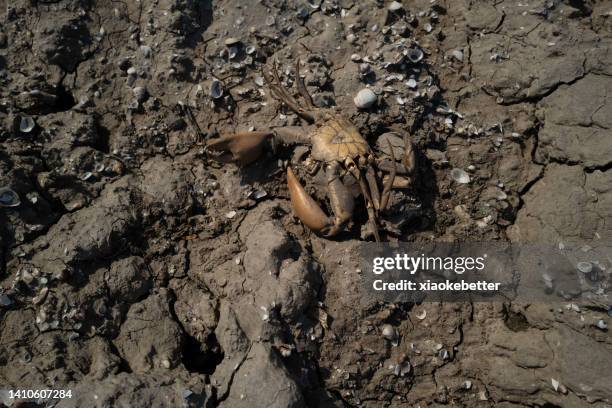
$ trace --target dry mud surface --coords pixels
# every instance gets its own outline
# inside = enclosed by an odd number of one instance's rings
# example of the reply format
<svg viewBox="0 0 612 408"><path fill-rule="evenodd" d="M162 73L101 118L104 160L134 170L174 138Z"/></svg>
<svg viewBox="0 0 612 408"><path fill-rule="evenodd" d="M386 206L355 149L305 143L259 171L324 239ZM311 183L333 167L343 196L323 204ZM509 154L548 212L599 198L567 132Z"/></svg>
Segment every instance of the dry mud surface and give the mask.
<svg viewBox="0 0 612 408"><path fill-rule="evenodd" d="M352 120L372 145L393 126L410 131L419 157L417 180L400 201L391 239L452 241L575 242L612 239L612 4L608 1L403 1L403 8L390 13L388 1L324 0L195 1L187 0L91 1L0 0L0 185L18 193L20 206L0 208L0 385L4 388L72 388L74 397L57 403L57 407L332 407L612 407L612 336L596 322L612 326L610 310L606 304L566 305L497 303L389 304L365 301L360 291L357 249L367 215L360 204L349 229L332 241L312 235L292 215L282 165L293 157L285 148L244 169L208 161L202 143L224 133L303 123L273 98L260 81L261 67L278 59L283 82L294 82L294 61L300 57L306 83L318 107L334 106ZM370 110L357 110L352 99L368 83L378 95L378 104ZM401 52L414 45L425 51L423 60L413 64ZM380 335L384 324L392 325L400 337L396 347ZM450 176L452 168L466 169L472 182L458 185ZM230 37L241 40L236 56L224 43ZM212 99L210 84L219 79L223 95Z"/></svg>

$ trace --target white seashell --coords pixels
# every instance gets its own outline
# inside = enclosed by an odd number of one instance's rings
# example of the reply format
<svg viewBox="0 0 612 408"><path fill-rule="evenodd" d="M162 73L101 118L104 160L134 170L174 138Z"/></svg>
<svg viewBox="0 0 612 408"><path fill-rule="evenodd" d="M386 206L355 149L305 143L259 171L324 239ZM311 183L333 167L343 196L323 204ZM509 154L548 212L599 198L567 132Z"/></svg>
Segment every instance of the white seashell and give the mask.
<svg viewBox="0 0 612 408"><path fill-rule="evenodd" d="M397 338L397 333L394 327L389 324L385 324L382 329L382 334L384 338L390 341L395 341Z"/></svg>
<svg viewBox="0 0 612 408"><path fill-rule="evenodd" d="M425 319L427 315L427 311L426 310L422 310L416 314L417 319L422 320L424 320Z"/></svg>
<svg viewBox="0 0 612 408"><path fill-rule="evenodd" d="M358 92L354 99L354 104L360 109L366 109L372 107L377 101L377 96L372 90L368 88L364 88Z"/></svg>
<svg viewBox="0 0 612 408"><path fill-rule="evenodd" d="M403 9L403 5L399 2L398 1L394 1L388 6L388 10L394 12Z"/></svg>
<svg viewBox="0 0 612 408"><path fill-rule="evenodd" d="M597 327L602 330L606 330L607 329L607 325L604 321L603 319L599 319L597 323L596 324Z"/></svg>
<svg viewBox="0 0 612 408"><path fill-rule="evenodd" d="M417 87L417 83L415 79L411 78L406 82L406 84L409 88L413 89Z"/></svg>
<svg viewBox="0 0 612 408"><path fill-rule="evenodd" d="M464 57L464 53L460 50L453 50L451 53L452 56L459 61L463 61Z"/></svg>
<svg viewBox="0 0 612 408"><path fill-rule="evenodd" d="M20 131L24 133L28 133L32 131L34 128L36 124L32 117L28 116L23 116L21 117L20 126Z"/></svg>
<svg viewBox="0 0 612 408"><path fill-rule="evenodd" d="M470 182L471 180L469 174L463 170L458 168L453 168L451 171L451 178L456 182L460 184L466 184Z"/></svg>
<svg viewBox="0 0 612 408"><path fill-rule="evenodd" d="M237 213L235 210L233 210L225 214L225 217L229 219L231 219L235 217Z"/></svg>
<svg viewBox="0 0 612 408"><path fill-rule="evenodd" d="M256 47L252 45L248 45L245 50L246 54L251 55L255 53L256 51Z"/></svg>

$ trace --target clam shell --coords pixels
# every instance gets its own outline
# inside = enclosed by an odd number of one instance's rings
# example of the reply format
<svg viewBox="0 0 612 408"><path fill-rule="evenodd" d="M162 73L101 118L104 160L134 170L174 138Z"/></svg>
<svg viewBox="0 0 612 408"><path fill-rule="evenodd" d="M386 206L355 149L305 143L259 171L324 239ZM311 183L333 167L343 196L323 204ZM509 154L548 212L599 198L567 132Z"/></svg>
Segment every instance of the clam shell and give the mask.
<svg viewBox="0 0 612 408"><path fill-rule="evenodd" d="M363 88L365 89L360 90L354 98L354 104L360 109L366 109L371 107L375 105L377 101L377 96L372 90L368 88Z"/></svg>
<svg viewBox="0 0 612 408"><path fill-rule="evenodd" d="M406 56L412 63L416 63L420 62L423 58L424 54L422 50L418 48L411 48L407 50Z"/></svg>
<svg viewBox="0 0 612 408"><path fill-rule="evenodd" d="M33 118L29 116L22 116L20 121L20 125L19 128L22 133L29 133L35 128L36 124Z"/></svg>
<svg viewBox="0 0 612 408"><path fill-rule="evenodd" d="M463 170L458 168L453 168L451 171L451 178L456 182L460 184L466 184L470 182L471 180L469 174Z"/></svg>
<svg viewBox="0 0 612 408"><path fill-rule="evenodd" d="M213 79L210 86L210 94L213 99L218 99L222 97L223 95L223 90L221 81L217 80L218 79Z"/></svg>
<svg viewBox="0 0 612 408"><path fill-rule="evenodd" d="M19 196L16 192L7 187L0 187L0 207L18 207L21 203Z"/></svg>

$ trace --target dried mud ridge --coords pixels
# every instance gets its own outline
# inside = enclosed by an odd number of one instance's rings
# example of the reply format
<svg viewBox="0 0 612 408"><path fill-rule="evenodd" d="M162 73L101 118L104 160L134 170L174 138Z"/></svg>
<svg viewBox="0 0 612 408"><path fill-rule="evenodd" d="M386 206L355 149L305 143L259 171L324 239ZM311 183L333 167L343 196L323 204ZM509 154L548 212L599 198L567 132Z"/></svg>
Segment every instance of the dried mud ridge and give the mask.
<svg viewBox="0 0 612 408"><path fill-rule="evenodd" d="M482 304L384 304L368 302L360 291L357 251L360 222L333 242L310 235L291 215L280 160L292 159L286 151L243 170L208 163L198 139L239 130L300 123L260 86L260 66L275 59L283 66L282 78L291 83L295 58L303 59L307 85L318 106L336 105L346 113L375 147L377 137L394 125L411 131L420 153L420 180L410 194L421 211L402 225L403 240L507 240L515 242L574 242L612 239L612 105L607 96L612 92L612 9L609 2L557 1L510 2L420 1L397 3L374 1L241 1L0 1L0 186L18 194L20 205L0 208L0 383L3 388L72 388L75 397L56 406L163 406L278 407L318 406L612 407L612 337L596 323L612 324L608 305ZM368 83L379 95L376 108L357 111L352 97ZM417 46L425 52L422 62L408 63L401 51ZM453 167L467 171L472 182L459 185L449 177ZM396 347L382 335L389 323L398 337ZM198 136L184 106L190 106L202 133ZM223 42L232 36L242 42L230 50ZM2 195L7 204L17 197Z"/></svg>

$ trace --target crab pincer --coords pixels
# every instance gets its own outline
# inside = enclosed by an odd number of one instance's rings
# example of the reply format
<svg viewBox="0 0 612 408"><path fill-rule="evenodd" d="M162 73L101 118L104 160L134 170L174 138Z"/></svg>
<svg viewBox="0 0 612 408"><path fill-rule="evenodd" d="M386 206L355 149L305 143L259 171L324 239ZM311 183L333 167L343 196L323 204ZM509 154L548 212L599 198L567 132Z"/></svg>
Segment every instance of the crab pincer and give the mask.
<svg viewBox="0 0 612 408"><path fill-rule="evenodd" d="M218 160L225 162L236 162L241 165L245 165L257 160L264 150L266 143L273 134L270 132L243 132L219 138L207 144L207 149L209 153L213 153Z"/></svg>

